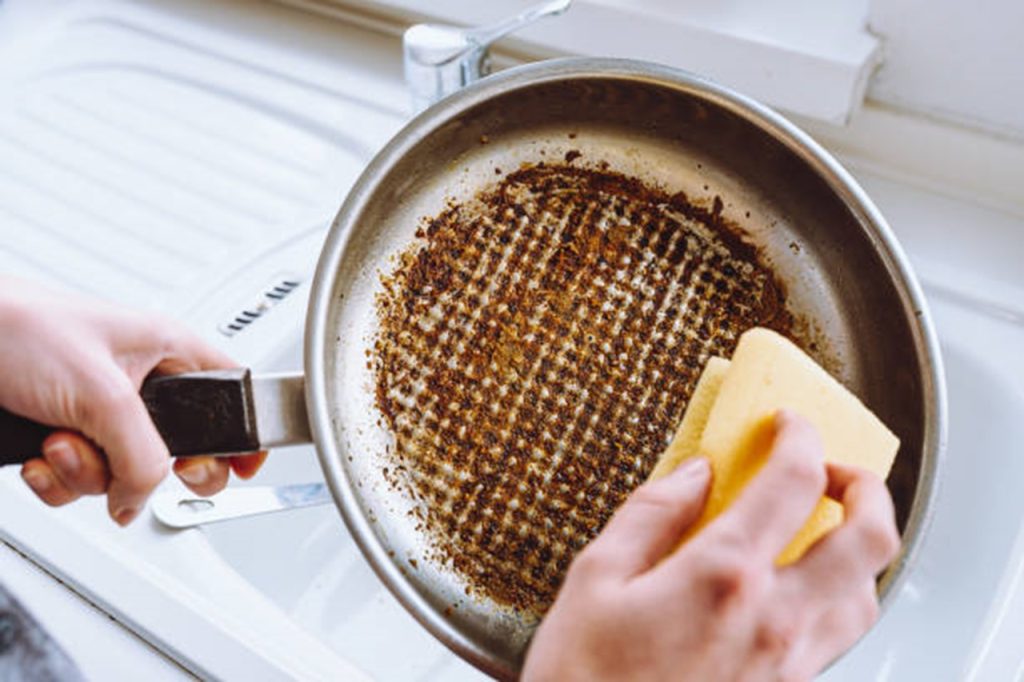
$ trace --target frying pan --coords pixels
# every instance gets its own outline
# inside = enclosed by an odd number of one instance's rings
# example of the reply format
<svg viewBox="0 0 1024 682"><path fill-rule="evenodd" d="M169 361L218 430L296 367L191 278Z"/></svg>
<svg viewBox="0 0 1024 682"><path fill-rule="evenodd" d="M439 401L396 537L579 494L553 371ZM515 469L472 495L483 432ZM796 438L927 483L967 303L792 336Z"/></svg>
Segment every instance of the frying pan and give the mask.
<svg viewBox="0 0 1024 682"><path fill-rule="evenodd" d="M525 66L489 78L441 102L417 117L378 154L352 189L329 231L313 280L305 332L305 386L301 377L250 377L247 371L209 376L164 377L148 380L142 392L174 454L241 451L313 437L328 486L351 534L383 582L424 626L457 653L493 676L512 677L518 670L535 622L483 598L466 598L463 579L427 552L428 540L410 513L415 501L387 483L381 471L392 435L380 425L366 353L372 346L376 326L375 299L382 289L381 274L395 269L395 256L416 242L421 218L440 214L449 199L466 199L495 182L495 171L559 157L570 149L617 171L693 197L720 195L726 216L740 226L786 287L788 308L813 324L815 335L827 345L831 368L901 439L901 449L889 482L904 540L901 553L880 581L881 603L886 607L910 569L930 519L945 436L945 392L936 340L921 291L894 236L864 191L831 156L784 118L754 101L692 75L656 65L622 60L570 59ZM6 414L3 462L21 461L37 447L45 429ZM13 447L17 433L30 437Z"/></svg>

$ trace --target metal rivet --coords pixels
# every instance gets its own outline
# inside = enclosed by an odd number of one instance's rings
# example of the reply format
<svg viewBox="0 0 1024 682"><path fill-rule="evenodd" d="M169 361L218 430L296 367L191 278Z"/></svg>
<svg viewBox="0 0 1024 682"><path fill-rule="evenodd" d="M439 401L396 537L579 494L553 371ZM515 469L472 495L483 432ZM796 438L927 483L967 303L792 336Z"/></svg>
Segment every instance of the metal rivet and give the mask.
<svg viewBox="0 0 1024 682"><path fill-rule="evenodd" d="M183 499L178 502L178 507L186 511L197 513L204 512L214 508L215 504L210 499L197 498L195 499Z"/></svg>

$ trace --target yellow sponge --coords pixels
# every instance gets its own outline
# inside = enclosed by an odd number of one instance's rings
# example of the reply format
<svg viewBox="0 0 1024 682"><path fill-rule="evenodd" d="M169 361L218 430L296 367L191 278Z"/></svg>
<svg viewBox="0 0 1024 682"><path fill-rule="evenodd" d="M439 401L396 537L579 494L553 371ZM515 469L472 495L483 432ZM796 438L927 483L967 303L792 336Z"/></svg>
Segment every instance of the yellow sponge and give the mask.
<svg viewBox="0 0 1024 682"><path fill-rule="evenodd" d="M815 424L822 438L826 460L863 467L885 478L889 473L900 442L857 398L790 341L770 330L755 327L742 335L731 362L714 357L705 368L677 434L651 474L653 479L669 472L684 459L698 454L709 457L714 476L705 511L683 540L688 539L729 506L764 463L771 447L773 415L780 409L791 409ZM823 497L805 525L776 561L785 565L799 558L809 546L843 520L842 505Z"/></svg>
<svg viewBox="0 0 1024 682"><path fill-rule="evenodd" d="M671 472L683 461L697 452L702 434L724 378L730 366L729 360L713 355L706 364L688 404L682 421L672 441L660 458L650 475L650 479L657 479Z"/></svg>

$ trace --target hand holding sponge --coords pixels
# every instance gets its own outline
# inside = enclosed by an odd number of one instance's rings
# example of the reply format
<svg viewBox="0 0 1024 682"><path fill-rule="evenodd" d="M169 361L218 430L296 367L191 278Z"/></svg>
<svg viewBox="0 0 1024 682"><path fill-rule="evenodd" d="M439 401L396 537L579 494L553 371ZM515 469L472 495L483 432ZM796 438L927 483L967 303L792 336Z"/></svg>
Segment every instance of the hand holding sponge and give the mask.
<svg viewBox="0 0 1024 682"><path fill-rule="evenodd" d="M714 478L702 516L687 532L683 543L728 507L765 462L773 440L772 421L779 409L790 409L812 422L821 436L827 461L863 467L885 479L891 468L899 446L899 439L859 400L794 344L770 329L753 328L742 335L731 362L719 357L711 357L698 383L676 435L651 474L651 479L666 475L686 458L702 455L710 459ZM802 529L777 559L780 566L795 561L818 539L843 521L843 509L840 504L824 496Z"/></svg>

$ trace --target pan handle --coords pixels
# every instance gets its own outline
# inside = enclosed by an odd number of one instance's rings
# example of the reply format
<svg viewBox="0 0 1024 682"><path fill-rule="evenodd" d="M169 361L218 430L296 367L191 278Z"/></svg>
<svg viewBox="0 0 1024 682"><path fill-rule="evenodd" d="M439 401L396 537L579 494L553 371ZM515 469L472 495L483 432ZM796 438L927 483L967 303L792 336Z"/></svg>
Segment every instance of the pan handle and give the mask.
<svg viewBox="0 0 1024 682"><path fill-rule="evenodd" d="M311 441L304 400L304 382L302 374L252 375L248 368L149 377L143 384L141 394L152 419L173 457L183 457L204 454L229 455L283 445ZM18 464L40 455L43 441L58 428L41 424L0 409L0 465Z"/></svg>

